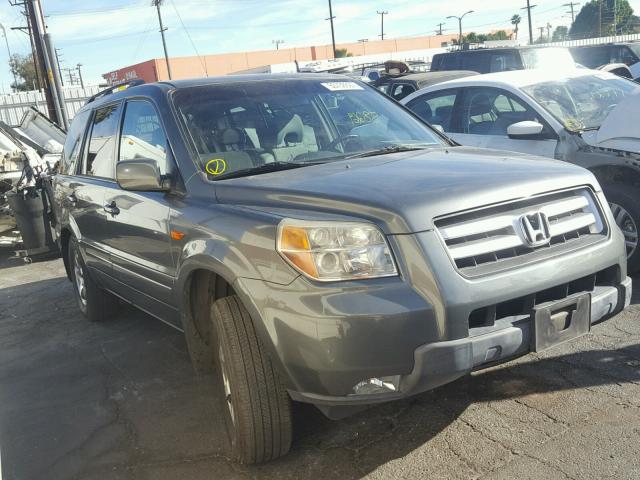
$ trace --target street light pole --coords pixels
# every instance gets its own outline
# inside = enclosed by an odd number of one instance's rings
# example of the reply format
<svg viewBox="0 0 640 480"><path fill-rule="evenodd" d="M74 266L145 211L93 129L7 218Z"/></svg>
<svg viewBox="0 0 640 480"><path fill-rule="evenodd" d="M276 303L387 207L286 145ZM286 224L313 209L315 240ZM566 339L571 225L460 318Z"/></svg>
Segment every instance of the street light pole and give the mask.
<svg viewBox="0 0 640 480"><path fill-rule="evenodd" d="M459 49L462 49L462 41L463 37L462 30L462 20L465 16L474 12L475 11L471 10L466 12L463 15L459 16L448 16L447 19L457 19L459 23L459 42L458 40Z"/></svg>
<svg viewBox="0 0 640 480"><path fill-rule="evenodd" d="M163 26L163 24L160 7L164 0L152 0L152 6L156 6L162 40L164 52L168 75L169 80L172 80L172 75L170 63L167 48L165 36L164 32L168 29Z"/></svg>
<svg viewBox="0 0 640 480"><path fill-rule="evenodd" d="M10 66L11 64L12 56L6 33L6 31L4 25L0 23L0 28L4 37L9 58ZM14 82L13 86L14 92L17 91L17 78L15 72L12 67L12 71Z"/></svg>

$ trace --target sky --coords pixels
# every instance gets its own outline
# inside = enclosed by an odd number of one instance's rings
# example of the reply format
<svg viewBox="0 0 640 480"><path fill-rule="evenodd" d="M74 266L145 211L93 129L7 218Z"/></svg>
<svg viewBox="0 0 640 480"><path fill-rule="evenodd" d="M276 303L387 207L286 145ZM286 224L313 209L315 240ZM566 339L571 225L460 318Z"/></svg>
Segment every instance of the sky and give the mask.
<svg viewBox="0 0 640 480"><path fill-rule="evenodd" d="M162 10L170 56L202 55L238 51L272 49L274 40L284 40L282 47L329 44L331 40L327 0L164 0ZM42 0L49 32L59 52L62 68L74 67L81 62L86 83L101 82L101 74L163 55L157 16L150 0ZM469 10L477 10L464 18L463 30L481 32L511 27L509 18L518 12L524 19L520 27L522 34L526 34L526 12L520 9L526 4L526 0L457 0L453 2L438 0L332 0L335 17L336 42L352 42L364 38L376 40L380 32L380 17L376 11L388 11L385 21L385 35L389 38L434 34L439 22L445 22L444 32L457 33L457 20L445 19L449 15L460 15ZM12 7L7 1L0 0L0 21L6 28L11 53L28 54L30 50L27 34L9 28L25 24L18 7ZM550 23L553 27L570 24L571 16L565 5L570 0L536 0L537 7L532 10L534 28ZM6 49L0 42L0 91L8 91L11 80ZM640 13L640 0L629 0L636 13Z"/></svg>

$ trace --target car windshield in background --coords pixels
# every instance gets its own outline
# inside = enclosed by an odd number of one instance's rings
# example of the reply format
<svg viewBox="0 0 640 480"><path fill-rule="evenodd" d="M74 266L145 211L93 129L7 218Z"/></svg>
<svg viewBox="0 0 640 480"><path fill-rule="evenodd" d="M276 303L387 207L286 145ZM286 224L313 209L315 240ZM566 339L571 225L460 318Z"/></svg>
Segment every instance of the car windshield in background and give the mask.
<svg viewBox="0 0 640 480"><path fill-rule="evenodd" d="M365 156L377 151L381 152L425 148L444 143L438 135L399 106L371 89L353 81L335 80L296 79L292 80L262 80L226 85L222 84L201 86L181 89L174 95L174 104L191 138L202 169L214 180L246 174L259 173L352 157Z"/></svg>
<svg viewBox="0 0 640 480"><path fill-rule="evenodd" d="M607 75L585 75L587 76L572 77L523 87L524 92L532 97L570 131L579 131L599 128L611 111L627 96L640 89L639 85L628 80Z"/></svg>
<svg viewBox="0 0 640 480"><path fill-rule="evenodd" d="M540 69L551 68L555 70L559 68L575 68L575 62L569 50L565 48L546 48L531 48L521 49L521 55L523 64L526 69Z"/></svg>
<svg viewBox="0 0 640 480"><path fill-rule="evenodd" d="M640 43L631 43L633 44L629 44L628 46L632 51L635 55L637 57L640 59Z"/></svg>

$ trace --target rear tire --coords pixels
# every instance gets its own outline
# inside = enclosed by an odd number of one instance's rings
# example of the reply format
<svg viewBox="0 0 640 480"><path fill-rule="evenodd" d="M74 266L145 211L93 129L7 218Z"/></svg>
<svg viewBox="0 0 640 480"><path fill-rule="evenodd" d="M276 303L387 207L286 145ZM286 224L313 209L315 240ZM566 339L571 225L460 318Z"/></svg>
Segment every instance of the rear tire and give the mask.
<svg viewBox="0 0 640 480"><path fill-rule="evenodd" d="M261 343L256 334L253 323L247 311L235 295L217 300L211 307L211 317L215 331L214 346L218 364L217 372L223 398L225 420L231 443L232 456L241 463L250 464L266 462L285 455L291 446L292 426L291 401Z"/></svg>
<svg viewBox="0 0 640 480"><path fill-rule="evenodd" d="M629 273L637 273L640 269L640 247L638 235L640 224L640 188L624 184L610 184L608 185L603 185L603 190L610 205L617 224L623 232L627 248L628 260L628 269Z"/></svg>
<svg viewBox="0 0 640 480"><path fill-rule="evenodd" d="M68 262L69 263L75 298L81 311L86 318L93 322L100 322L109 319L117 313L117 308L119 304L118 299L97 285L91 276L85 264L79 249L78 242L73 236L69 241L68 254Z"/></svg>

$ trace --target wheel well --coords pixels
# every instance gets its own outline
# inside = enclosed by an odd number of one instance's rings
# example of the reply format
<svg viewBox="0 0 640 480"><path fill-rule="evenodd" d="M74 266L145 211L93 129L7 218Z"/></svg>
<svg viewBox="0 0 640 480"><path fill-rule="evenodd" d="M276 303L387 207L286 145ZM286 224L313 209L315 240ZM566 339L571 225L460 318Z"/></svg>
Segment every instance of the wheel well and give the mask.
<svg viewBox="0 0 640 480"><path fill-rule="evenodd" d="M70 268L68 261L68 255L69 241L71 237L71 232L67 229L62 229L60 237L60 247L65 268L66 273L68 278L71 279L71 275Z"/></svg>
<svg viewBox="0 0 640 480"><path fill-rule="evenodd" d="M631 185L640 185L640 171L633 168L621 166L600 166L589 169L596 177L601 184L621 183Z"/></svg>
<svg viewBox="0 0 640 480"><path fill-rule="evenodd" d="M208 331L209 325L209 309L212 303L221 298L234 295L235 293L232 286L221 276L212 271L203 269L192 272L187 283L187 287L185 290L185 299L189 318L186 320L191 322L195 328L201 335Z"/></svg>

